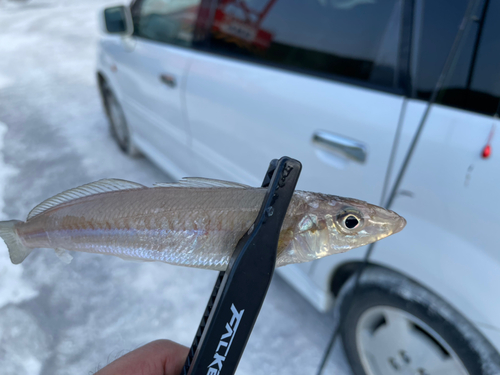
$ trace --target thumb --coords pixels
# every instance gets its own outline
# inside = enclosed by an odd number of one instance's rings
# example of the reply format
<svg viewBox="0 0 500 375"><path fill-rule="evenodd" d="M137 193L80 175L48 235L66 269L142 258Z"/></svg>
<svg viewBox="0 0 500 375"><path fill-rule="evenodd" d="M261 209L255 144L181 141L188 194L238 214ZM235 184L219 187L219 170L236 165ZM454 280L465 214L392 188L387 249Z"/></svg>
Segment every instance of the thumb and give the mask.
<svg viewBox="0 0 500 375"><path fill-rule="evenodd" d="M186 347L169 340L158 340L147 344L121 357L99 371L94 375L135 375L139 374L144 375L179 375L185 362L189 349Z"/></svg>

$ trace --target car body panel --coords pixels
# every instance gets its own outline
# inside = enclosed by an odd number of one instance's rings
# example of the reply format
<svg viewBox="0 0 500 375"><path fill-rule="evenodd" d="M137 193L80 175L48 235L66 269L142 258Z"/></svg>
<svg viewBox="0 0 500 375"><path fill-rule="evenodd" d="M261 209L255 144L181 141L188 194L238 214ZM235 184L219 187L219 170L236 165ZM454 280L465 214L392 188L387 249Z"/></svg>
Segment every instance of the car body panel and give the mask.
<svg viewBox="0 0 500 375"><path fill-rule="evenodd" d="M122 37L118 35L102 34L99 43L97 58L97 72L103 76L108 84L112 89L115 95L120 102L123 102L123 98L124 92L119 85L118 72L117 66L119 65L124 56L128 52L123 48Z"/></svg>
<svg viewBox="0 0 500 375"><path fill-rule="evenodd" d="M381 249L374 254L374 260L385 263L421 280L447 299L468 317L489 325L500 327L500 302L484 291L493 291L500 282L500 255L497 232L500 227L500 213L495 200L497 188L500 184L500 174L493 172L499 170L499 159L494 157L483 159L481 155L493 129L499 123L497 119L435 104L431 110L420 139L403 180L400 191L406 192L396 199L393 209L405 216L409 224L404 232L378 245ZM500 148L499 138L494 136L490 143L493 150ZM401 255L402 246L407 254Z"/></svg>
<svg viewBox="0 0 500 375"><path fill-rule="evenodd" d="M500 177L497 173L499 160L493 157L483 160L481 153L489 138L493 128L498 125L498 120L493 118L435 104L431 111L392 209L405 217L408 223L404 231L377 244L371 258L371 262L396 270L417 281L439 295L471 321L475 322L488 338L500 325L500 301L490 294L500 285L500 254L497 235L500 224L500 215L493 201ZM345 254L317 261L311 277L321 290L328 292L332 273L342 264L361 260L363 248ZM426 104L415 100L407 105L400 144L401 149L395 163L397 171L401 165L405 152L401 151L407 149ZM493 150L500 148L500 140L494 137L490 142ZM327 306L316 305L321 309Z"/></svg>
<svg viewBox="0 0 500 375"><path fill-rule="evenodd" d="M188 175L225 179L258 186L271 159L285 155L297 158L304 168L297 188L359 198L379 205L387 200L427 106L426 102L391 93L295 72L206 52L143 40L139 38L106 35L101 38L97 69L106 77L122 103L136 143L153 161L176 178ZM499 184L497 149L500 141L493 134L499 119L445 106L433 105L392 208L407 219L408 224L404 231L376 244L371 262L397 271L427 287L453 306L478 327L496 348L500 348L500 304L492 293L500 283L500 253L497 249L500 220L497 192ZM367 246L316 261L279 268L277 272L321 311L330 309L335 301L330 288L333 276L342 265L363 260ZM318 129L365 144L368 151L366 163L358 163L340 154L317 148L311 140ZM164 86L158 77L164 73L174 76L179 84L175 89ZM481 153L490 138L493 152L488 159L481 159Z"/></svg>
<svg viewBox="0 0 500 375"><path fill-rule="evenodd" d="M169 171L176 176L183 176L192 174L196 172L193 167L189 136L182 99L182 86L188 66L190 52L185 49L156 42L134 36L118 38L112 49L115 53L109 58L115 61L117 72L117 83L122 94L120 99L126 115L128 123L143 152L158 160L158 154L163 154L162 158L169 164ZM171 77L174 82L174 88L162 82L161 75Z"/></svg>
<svg viewBox="0 0 500 375"><path fill-rule="evenodd" d="M199 53L191 63L186 88L186 104L192 136L194 158L203 176L229 179L254 185L260 184L262 175L271 159L285 155L289 155L301 161L304 167L297 187L301 189L354 197L379 204L403 100L401 96L385 93L328 80L290 73L283 70L263 67L255 64ZM319 129L362 142L369 149L366 163L359 163L338 155L316 148L312 142L313 135Z"/></svg>

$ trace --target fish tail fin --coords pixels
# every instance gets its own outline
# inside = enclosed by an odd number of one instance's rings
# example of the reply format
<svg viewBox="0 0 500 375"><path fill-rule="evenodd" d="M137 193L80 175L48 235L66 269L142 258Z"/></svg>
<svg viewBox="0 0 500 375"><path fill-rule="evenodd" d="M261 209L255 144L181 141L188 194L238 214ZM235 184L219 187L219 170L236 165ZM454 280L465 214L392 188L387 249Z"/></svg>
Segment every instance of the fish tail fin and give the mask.
<svg viewBox="0 0 500 375"><path fill-rule="evenodd" d="M10 258L13 264L19 264L30 254L33 249L28 248L22 243L20 238L15 228L15 224L21 222L18 220L12 220L10 221L0 221L0 236L5 242L9 251Z"/></svg>

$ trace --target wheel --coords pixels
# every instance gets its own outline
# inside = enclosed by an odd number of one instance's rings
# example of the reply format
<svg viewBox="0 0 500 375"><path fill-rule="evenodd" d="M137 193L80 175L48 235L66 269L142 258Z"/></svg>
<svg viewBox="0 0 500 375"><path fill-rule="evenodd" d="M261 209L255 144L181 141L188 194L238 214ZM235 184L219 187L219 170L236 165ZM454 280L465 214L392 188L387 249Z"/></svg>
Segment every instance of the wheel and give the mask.
<svg viewBox="0 0 500 375"><path fill-rule="evenodd" d="M101 84L101 91L106 114L108 119L111 133L122 151L126 153L127 155L135 157L140 155L140 153L131 140L130 131L123 110L116 97L106 82L104 80Z"/></svg>
<svg viewBox="0 0 500 375"><path fill-rule="evenodd" d="M352 298L355 280L355 276L351 277L342 288L339 297L336 311L340 316L342 325L340 331L346 355L355 375L491 375L500 373L500 356L493 347L477 330L473 325L442 299L417 283L396 272L375 266L367 266L360 279L354 298Z"/></svg>

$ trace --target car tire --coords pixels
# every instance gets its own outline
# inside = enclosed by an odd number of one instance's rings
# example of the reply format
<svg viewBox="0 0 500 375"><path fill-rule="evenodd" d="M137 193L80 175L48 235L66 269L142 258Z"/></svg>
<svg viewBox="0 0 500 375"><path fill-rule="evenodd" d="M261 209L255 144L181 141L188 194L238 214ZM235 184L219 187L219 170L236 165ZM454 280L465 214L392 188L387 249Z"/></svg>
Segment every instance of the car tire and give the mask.
<svg viewBox="0 0 500 375"><path fill-rule="evenodd" d="M106 114L108 119L110 132L113 137L122 151L132 157L137 157L141 155L139 151L135 146L132 141L130 130L126 120L124 112L116 96L104 80L101 84L101 91Z"/></svg>
<svg viewBox="0 0 500 375"><path fill-rule="evenodd" d="M500 374L500 355L482 334L465 318L441 298L419 284L396 272L377 266L369 265L364 269L353 297L356 274L345 283L339 294L336 312L340 318L340 332L347 358L355 375L391 375L402 374L431 375L435 374L444 375L487 375Z"/></svg>

